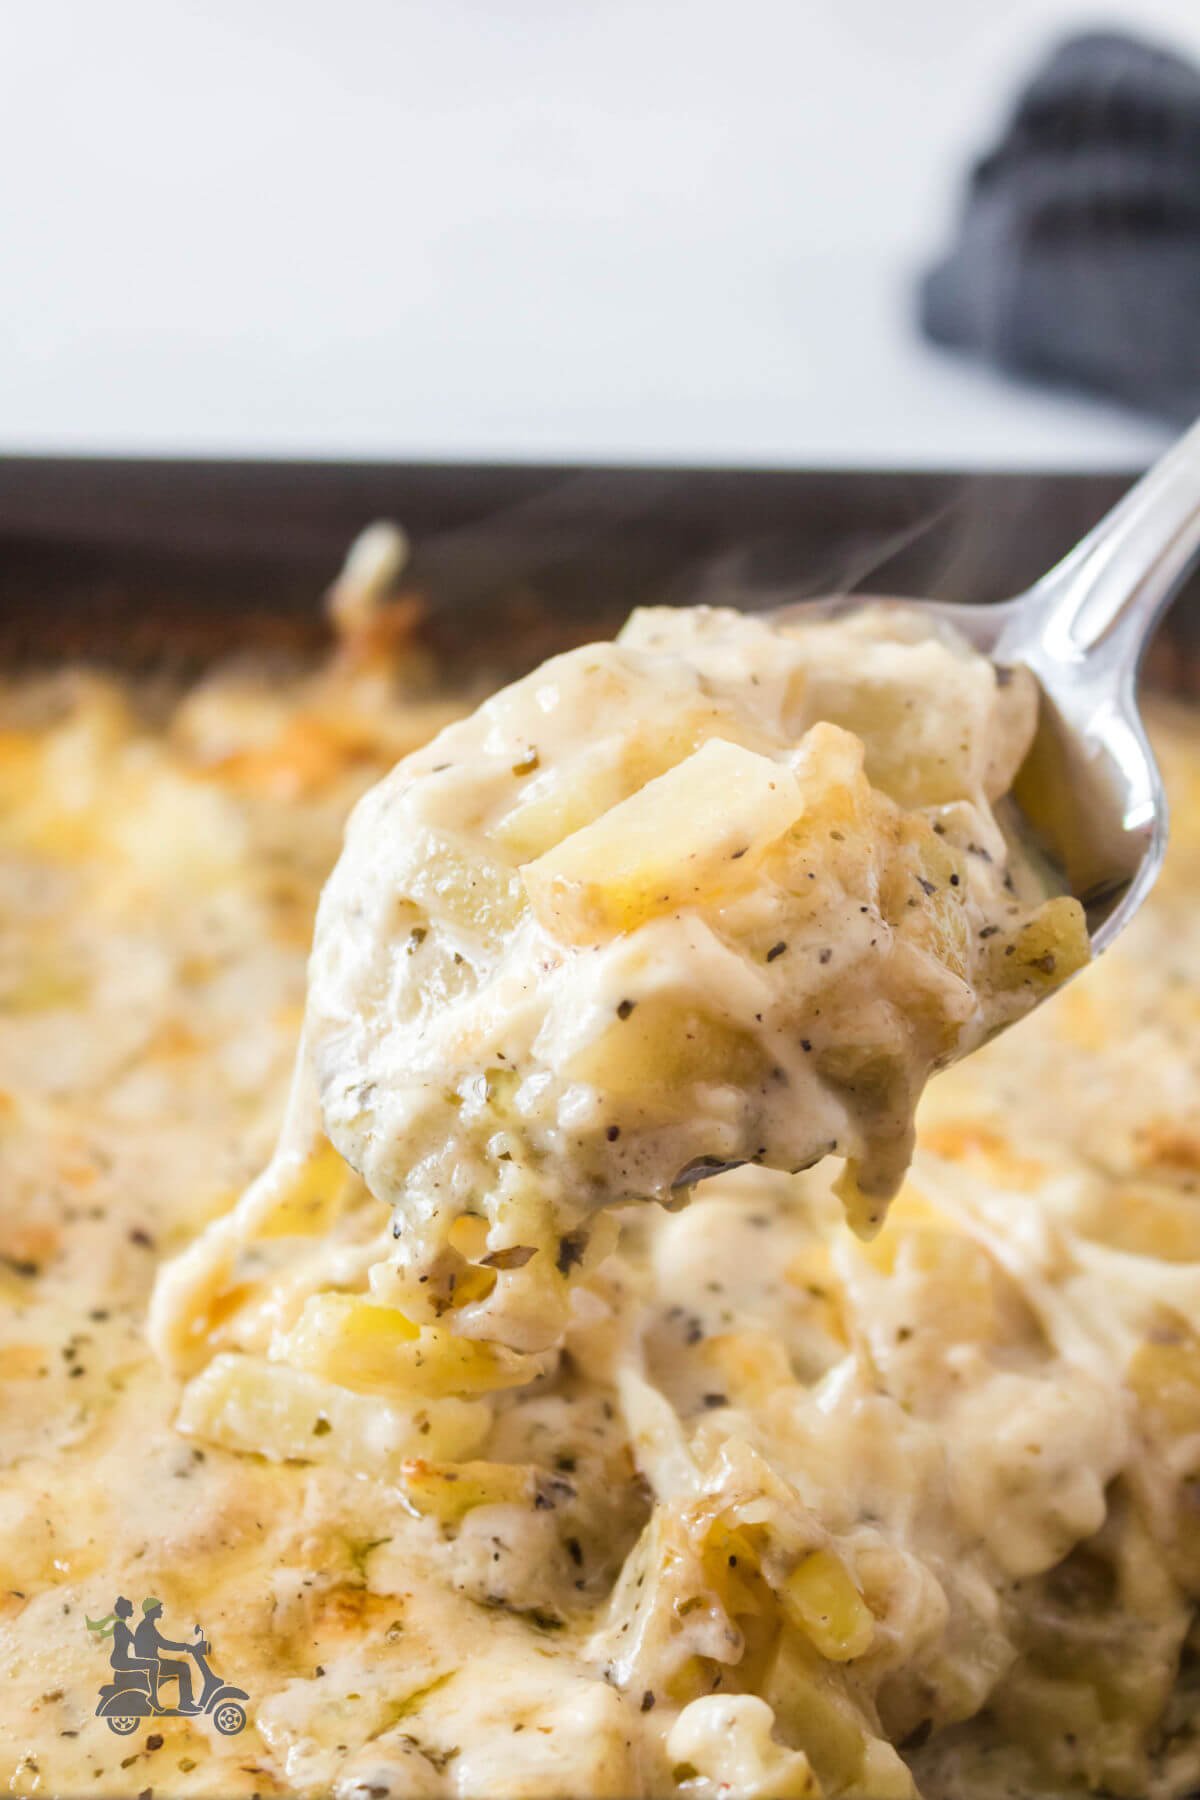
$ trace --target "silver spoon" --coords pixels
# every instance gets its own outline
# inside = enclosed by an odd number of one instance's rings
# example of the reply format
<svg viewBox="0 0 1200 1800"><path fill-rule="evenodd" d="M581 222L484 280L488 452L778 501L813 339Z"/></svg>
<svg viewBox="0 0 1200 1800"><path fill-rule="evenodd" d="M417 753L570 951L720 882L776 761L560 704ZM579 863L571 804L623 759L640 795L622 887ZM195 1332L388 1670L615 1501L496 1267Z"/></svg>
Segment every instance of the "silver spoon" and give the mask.
<svg viewBox="0 0 1200 1800"><path fill-rule="evenodd" d="M1037 736L1013 791L1018 807L1085 909L1094 954L1106 949L1134 914L1154 883L1165 851L1168 817L1162 782L1137 708L1136 683L1140 662L1155 625L1200 547L1200 422L1196 423L1063 560L1022 595L988 606L901 601L946 622L1000 667L1025 664L1042 690ZM835 616L862 605L863 595L779 608L772 618Z"/></svg>

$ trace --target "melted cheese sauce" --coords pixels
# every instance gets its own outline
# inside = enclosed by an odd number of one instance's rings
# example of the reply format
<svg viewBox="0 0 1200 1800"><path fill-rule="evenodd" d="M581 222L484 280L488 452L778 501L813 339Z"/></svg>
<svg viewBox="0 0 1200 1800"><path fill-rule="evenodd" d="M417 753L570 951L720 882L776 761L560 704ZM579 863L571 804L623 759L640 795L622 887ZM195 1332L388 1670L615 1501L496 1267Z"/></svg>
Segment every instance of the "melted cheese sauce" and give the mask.
<svg viewBox="0 0 1200 1800"><path fill-rule="evenodd" d="M302 1078L292 1104L296 1161L258 1187L292 1084L313 912L352 801L447 717L421 688L352 662L289 687L226 674L151 716L138 692L83 677L6 691L0 753L0 1159L0 1778L14 1794L490 1796L1040 1796L1087 1790L1177 1800L1200 1783L1194 1620L1200 1587L1200 1008L1199 1003L1200 737L1190 719L1159 720L1175 834L1161 886L1122 944L1053 1003L929 1087L910 1174L875 1240L851 1235L823 1164L797 1177L752 1167L705 1182L682 1212L634 1207L573 1266L560 1347L450 1349L435 1323L400 1341L346 1306L386 1313L369 1271L393 1254L392 1214L321 1140L317 1096ZM121 1593L161 1597L170 1637L202 1621L220 1674L249 1691L249 1728L226 1740L206 1720L160 1718L119 1739L93 1714L108 1652L86 1629ZM144 1332L154 1276L203 1241L240 1214L190 1281L168 1373ZM334 1298L343 1337L295 1336L308 1304ZM463 1264L483 1268L486 1245L459 1237ZM254 1221L233 1203L249 1181L260 1197Z"/></svg>

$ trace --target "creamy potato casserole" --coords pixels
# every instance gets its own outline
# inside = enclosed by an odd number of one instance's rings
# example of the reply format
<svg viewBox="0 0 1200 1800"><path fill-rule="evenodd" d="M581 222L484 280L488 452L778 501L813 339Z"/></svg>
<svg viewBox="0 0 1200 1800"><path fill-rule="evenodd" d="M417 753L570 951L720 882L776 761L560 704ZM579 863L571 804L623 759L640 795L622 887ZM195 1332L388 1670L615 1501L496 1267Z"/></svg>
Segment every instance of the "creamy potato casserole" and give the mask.
<svg viewBox="0 0 1200 1800"><path fill-rule="evenodd" d="M890 611L789 631L718 609L637 614L618 640L561 656L475 710L441 697L408 637L412 607L379 599L389 540L379 538L336 590L337 652L305 677L228 667L181 694L81 672L6 687L0 747L0 1777L12 1794L738 1797L1185 1796L1200 1786L1200 1006L1200 737L1189 719L1161 717L1156 735L1174 801L1174 841L1161 887L1116 951L994 1044L957 1061L1083 966L1083 916L1012 839L1005 798L1034 726L1028 686ZM178 1631L200 1619L223 1673L248 1693L246 1729L225 1738L207 1717L150 1716L119 1738L94 1713L109 1662L92 1622L131 1592L158 1596Z"/></svg>

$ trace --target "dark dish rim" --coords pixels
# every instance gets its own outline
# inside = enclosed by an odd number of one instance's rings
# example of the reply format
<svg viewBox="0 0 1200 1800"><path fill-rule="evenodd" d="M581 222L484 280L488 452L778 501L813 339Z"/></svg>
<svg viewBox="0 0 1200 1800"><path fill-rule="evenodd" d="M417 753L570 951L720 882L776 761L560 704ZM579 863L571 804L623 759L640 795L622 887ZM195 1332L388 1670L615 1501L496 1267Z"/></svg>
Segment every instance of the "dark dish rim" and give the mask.
<svg viewBox="0 0 1200 1800"><path fill-rule="evenodd" d="M1132 473L993 472L629 467L538 464L360 463L0 456L0 663L82 658L142 667L165 662L187 672L237 648L311 655L323 639L319 602L357 531L381 516L403 523L413 542L411 581L426 602L425 634L450 680L509 675L570 644L612 633L633 605L708 600L760 605L834 591L866 590L987 602L1018 592L1058 559L1125 490ZM1177 601L1151 668L1155 681L1200 694L1200 580Z"/></svg>

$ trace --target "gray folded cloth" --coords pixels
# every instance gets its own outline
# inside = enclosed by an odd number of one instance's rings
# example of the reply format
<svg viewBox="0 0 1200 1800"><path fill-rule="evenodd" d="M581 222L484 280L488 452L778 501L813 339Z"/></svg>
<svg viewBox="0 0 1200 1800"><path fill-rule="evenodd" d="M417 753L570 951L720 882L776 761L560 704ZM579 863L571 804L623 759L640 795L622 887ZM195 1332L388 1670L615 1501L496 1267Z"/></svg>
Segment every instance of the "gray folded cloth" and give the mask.
<svg viewBox="0 0 1200 1800"><path fill-rule="evenodd" d="M951 252L921 282L918 311L923 332L941 344L969 350L1014 373L1107 395L1151 414L1182 422L1200 414L1200 69L1178 56L1115 32L1074 37L1059 48L1021 96L1001 143L975 166Z"/></svg>

